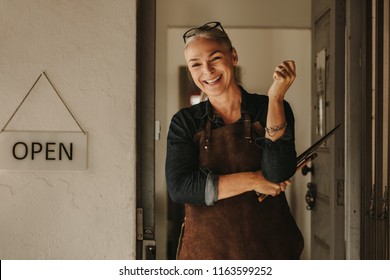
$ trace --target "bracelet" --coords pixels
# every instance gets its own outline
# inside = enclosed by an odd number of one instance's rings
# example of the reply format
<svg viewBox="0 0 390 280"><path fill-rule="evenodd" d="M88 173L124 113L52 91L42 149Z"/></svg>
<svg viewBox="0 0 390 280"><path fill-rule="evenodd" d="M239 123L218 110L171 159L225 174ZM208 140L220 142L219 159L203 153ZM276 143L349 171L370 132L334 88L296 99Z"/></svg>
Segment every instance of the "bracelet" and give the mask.
<svg viewBox="0 0 390 280"><path fill-rule="evenodd" d="M285 124L277 126L269 127L265 127L265 130L270 137L271 137L275 136L277 132L287 127L287 121Z"/></svg>

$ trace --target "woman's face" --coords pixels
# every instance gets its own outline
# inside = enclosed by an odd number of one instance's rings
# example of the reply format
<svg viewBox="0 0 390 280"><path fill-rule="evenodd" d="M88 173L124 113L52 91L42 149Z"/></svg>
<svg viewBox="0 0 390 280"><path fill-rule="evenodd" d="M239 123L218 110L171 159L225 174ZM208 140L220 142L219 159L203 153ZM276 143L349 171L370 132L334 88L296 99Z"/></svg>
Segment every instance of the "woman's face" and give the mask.
<svg viewBox="0 0 390 280"><path fill-rule="evenodd" d="M185 50L185 57L188 68L194 81L198 87L210 97L217 96L227 91L232 85L236 85L236 81L234 75L234 68L238 61L236 50L231 51L225 46L213 40L199 37L189 42Z"/></svg>

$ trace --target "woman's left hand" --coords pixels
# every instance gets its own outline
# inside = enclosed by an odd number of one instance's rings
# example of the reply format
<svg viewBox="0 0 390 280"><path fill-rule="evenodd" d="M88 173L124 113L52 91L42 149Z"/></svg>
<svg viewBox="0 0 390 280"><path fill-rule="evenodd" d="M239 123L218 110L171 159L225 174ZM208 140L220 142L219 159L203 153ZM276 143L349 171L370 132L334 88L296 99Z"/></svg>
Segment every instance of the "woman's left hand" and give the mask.
<svg viewBox="0 0 390 280"><path fill-rule="evenodd" d="M292 60L287 60L278 65L275 69L273 76L274 81L270 88L268 92L268 97L273 98L284 99L285 94L295 79L296 75L295 62Z"/></svg>

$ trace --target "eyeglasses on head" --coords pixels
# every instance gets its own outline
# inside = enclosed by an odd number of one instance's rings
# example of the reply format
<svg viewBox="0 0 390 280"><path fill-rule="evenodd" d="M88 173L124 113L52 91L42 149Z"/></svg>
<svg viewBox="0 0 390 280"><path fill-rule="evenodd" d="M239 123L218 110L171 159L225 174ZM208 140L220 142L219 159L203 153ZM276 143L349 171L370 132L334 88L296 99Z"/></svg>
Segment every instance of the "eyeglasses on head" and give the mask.
<svg viewBox="0 0 390 280"><path fill-rule="evenodd" d="M218 29L225 33L225 32L220 22L212 21L214 22L209 22L199 27L192 28L185 32L183 36L184 43L187 43L188 38L189 38L196 35L198 33L202 31L207 31L212 30L217 28Z"/></svg>

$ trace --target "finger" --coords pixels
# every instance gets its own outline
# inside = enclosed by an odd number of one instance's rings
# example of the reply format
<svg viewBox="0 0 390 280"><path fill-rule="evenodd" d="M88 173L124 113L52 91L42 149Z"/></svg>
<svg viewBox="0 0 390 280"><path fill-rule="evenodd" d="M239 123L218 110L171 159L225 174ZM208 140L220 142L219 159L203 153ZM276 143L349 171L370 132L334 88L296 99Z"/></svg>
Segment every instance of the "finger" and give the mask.
<svg viewBox="0 0 390 280"><path fill-rule="evenodd" d="M279 195L282 190L281 189L281 185L279 184L275 184L271 185L272 189L271 190L271 195L274 196Z"/></svg>
<svg viewBox="0 0 390 280"><path fill-rule="evenodd" d="M294 75L295 74L291 72L293 71L291 70L289 65L285 64L281 63L283 64L279 64L275 69L275 73L278 77L286 79L292 78Z"/></svg>
<svg viewBox="0 0 390 280"><path fill-rule="evenodd" d="M264 201L264 199L269 195L264 194L260 194L262 195L258 196L258 201L260 202Z"/></svg>
<svg viewBox="0 0 390 280"><path fill-rule="evenodd" d="M282 65L292 73L294 73L295 75L296 69L295 62L292 60L285 60L287 61L283 61Z"/></svg>
<svg viewBox="0 0 390 280"><path fill-rule="evenodd" d="M295 73L296 71L295 61L293 60L286 60L282 63L287 65L290 67L288 68L292 70L291 71Z"/></svg>
<svg viewBox="0 0 390 280"><path fill-rule="evenodd" d="M286 60L282 62L285 63L289 65L291 70L294 72L295 72L295 61L290 59L291 60Z"/></svg>
<svg viewBox="0 0 390 280"><path fill-rule="evenodd" d="M292 184L292 180L290 179L287 180L283 183L287 184L285 185L288 186Z"/></svg>
<svg viewBox="0 0 390 280"><path fill-rule="evenodd" d="M287 60L278 65L278 71L282 73L283 75L292 79L294 79L296 75L295 64L296 63L292 60Z"/></svg>
<svg viewBox="0 0 390 280"><path fill-rule="evenodd" d="M274 79L277 80L281 80L279 79L285 80L290 83L292 83L295 78L295 75L289 67L291 66L280 64L282 65L277 66L275 71L274 74Z"/></svg>
<svg viewBox="0 0 390 280"><path fill-rule="evenodd" d="M274 80L286 79L287 78L285 74L284 75L282 69L279 69L275 71L273 77Z"/></svg>
<svg viewBox="0 0 390 280"><path fill-rule="evenodd" d="M289 63L283 62L282 64L277 67L280 69L280 73L284 75L287 78L294 79L295 77L295 71Z"/></svg>
<svg viewBox="0 0 390 280"><path fill-rule="evenodd" d="M281 193L281 189L279 188L280 189L276 189L272 195L272 196L276 196L280 194Z"/></svg>

